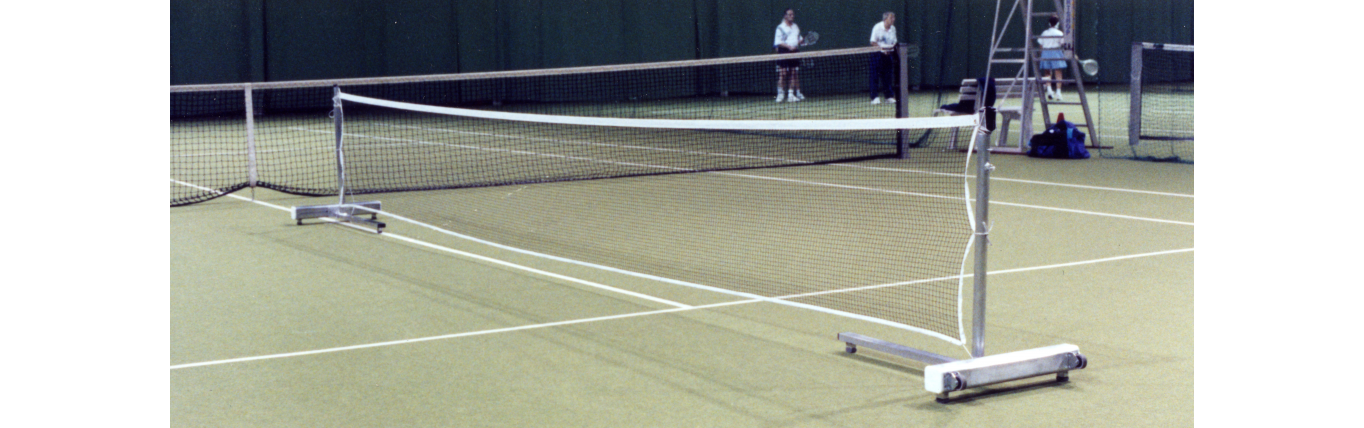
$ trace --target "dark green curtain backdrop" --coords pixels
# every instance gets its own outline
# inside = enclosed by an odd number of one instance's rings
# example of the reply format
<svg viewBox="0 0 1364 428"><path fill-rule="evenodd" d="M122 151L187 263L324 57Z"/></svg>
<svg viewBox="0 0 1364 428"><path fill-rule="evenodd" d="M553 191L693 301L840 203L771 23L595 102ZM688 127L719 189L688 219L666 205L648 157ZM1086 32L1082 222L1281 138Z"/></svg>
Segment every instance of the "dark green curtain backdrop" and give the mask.
<svg viewBox="0 0 1364 428"><path fill-rule="evenodd" d="M786 7L795 8L801 29L822 34L817 50L866 46L871 28L884 11L896 11L900 41L920 45L922 54L910 78L922 85L954 84L962 78L984 74L996 0L794 0L326 0L172 0L171 5L171 85L435 74L598 65L736 56L769 53L774 29ZM1193 44L1193 0L1077 0L1077 40L1080 56L1101 62L1103 82L1126 81L1130 46L1133 41ZM1005 46L1022 46L1022 28L1016 20ZM1005 10L1014 2L1003 0Z"/></svg>

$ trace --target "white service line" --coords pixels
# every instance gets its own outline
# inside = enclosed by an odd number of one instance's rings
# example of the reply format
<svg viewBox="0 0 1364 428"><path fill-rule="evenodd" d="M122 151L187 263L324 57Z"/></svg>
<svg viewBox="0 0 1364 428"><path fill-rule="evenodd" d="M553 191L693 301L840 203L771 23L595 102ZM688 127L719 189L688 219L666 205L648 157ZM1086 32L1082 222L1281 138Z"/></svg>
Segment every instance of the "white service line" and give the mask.
<svg viewBox="0 0 1364 428"><path fill-rule="evenodd" d="M1183 225L1190 226L1196 226L1191 222L1187 222L1125 215L1072 209L1023 204L990 200L990 205L999 205L1019 207L1043 210L1073 213L1079 214L1126 219L1162 223Z"/></svg>
<svg viewBox="0 0 1364 428"><path fill-rule="evenodd" d="M679 308L688 308L692 306L644 294L621 289L593 282L545 271L458 250L390 233L385 231L382 235L413 244L499 265L530 272L549 277L580 284L642 299L660 303Z"/></svg>
<svg viewBox="0 0 1364 428"><path fill-rule="evenodd" d="M1050 186L1077 188L1081 189L1144 194L1188 198L1192 198L1196 196L1189 194L1151 191L1076 184L1005 178L992 175L989 179L993 182L997 181L1012 182ZM863 169L934 175L943 175L968 178L975 178L975 174L948 173L923 171L908 169L883 167L849 164L830 164L836 166Z"/></svg>
<svg viewBox="0 0 1364 428"><path fill-rule="evenodd" d="M1193 199L1196 195L1177 193L1150 191L1118 188L1064 183L1048 182L1031 180L1004 178L991 176L990 181L1000 181L1013 182L1051 186L1066 187L1082 189L1130 193L1147 194L1151 195L1177 197Z"/></svg>
<svg viewBox="0 0 1364 428"><path fill-rule="evenodd" d="M1103 263L1123 260L1166 255L1194 252L1195 248L1182 249L1162 251L1147 253L1112 257L1075 262L1048 265L1032 267L1009 269L989 272L988 275L992 275L1025 272L1048 269L1053 269L1091 264Z"/></svg>

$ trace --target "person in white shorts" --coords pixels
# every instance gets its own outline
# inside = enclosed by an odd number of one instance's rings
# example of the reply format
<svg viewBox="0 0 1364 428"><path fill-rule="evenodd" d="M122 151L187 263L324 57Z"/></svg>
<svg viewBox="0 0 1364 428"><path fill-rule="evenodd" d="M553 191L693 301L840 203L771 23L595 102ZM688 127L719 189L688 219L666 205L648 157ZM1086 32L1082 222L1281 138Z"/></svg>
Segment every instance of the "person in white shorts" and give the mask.
<svg viewBox="0 0 1364 428"><path fill-rule="evenodd" d="M777 61L777 70L778 74L776 102L786 101L791 102L802 101L804 97L800 90L799 71L800 59L790 59ZM773 46L777 53L791 53L798 52L800 41L800 28L794 21L795 14L793 9L786 9L782 22L776 28Z"/></svg>
<svg viewBox="0 0 1364 428"><path fill-rule="evenodd" d="M871 32L870 45L880 47L880 52L871 53L870 66L870 82L871 104L879 104L883 101L880 95L883 86L886 97L886 102L895 103L893 88L899 84L893 80L898 74L895 69L898 68L898 61L894 54L897 41L896 30L894 26L895 16L894 12L884 12L882 21L876 23Z"/></svg>

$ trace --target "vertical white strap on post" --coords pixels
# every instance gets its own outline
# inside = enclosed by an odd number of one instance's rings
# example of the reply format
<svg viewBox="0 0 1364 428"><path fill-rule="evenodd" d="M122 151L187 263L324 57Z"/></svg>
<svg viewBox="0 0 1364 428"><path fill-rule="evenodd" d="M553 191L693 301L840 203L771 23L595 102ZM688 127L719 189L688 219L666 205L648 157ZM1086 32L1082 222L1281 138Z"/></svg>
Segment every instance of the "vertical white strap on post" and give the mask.
<svg viewBox="0 0 1364 428"><path fill-rule="evenodd" d="M334 120L335 142L335 149L337 168L337 179L339 191L339 200L338 205L344 205L346 196L346 182L344 153L343 150L344 124L341 93L339 85L333 85L334 92L332 117Z"/></svg>
<svg viewBox="0 0 1364 428"><path fill-rule="evenodd" d="M255 199L255 190L258 178L255 145L254 107L251 83L246 83L244 91L244 97L246 121L246 140L248 163L248 178L253 202Z"/></svg>

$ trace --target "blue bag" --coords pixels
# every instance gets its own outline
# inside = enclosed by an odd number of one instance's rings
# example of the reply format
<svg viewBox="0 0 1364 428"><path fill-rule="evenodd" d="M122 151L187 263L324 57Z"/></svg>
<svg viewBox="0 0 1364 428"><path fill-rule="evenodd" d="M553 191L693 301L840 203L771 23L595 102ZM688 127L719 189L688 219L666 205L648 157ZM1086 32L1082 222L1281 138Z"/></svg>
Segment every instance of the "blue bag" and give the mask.
<svg viewBox="0 0 1364 428"><path fill-rule="evenodd" d="M1063 120L1058 120L1055 124L1041 134L1034 135L1031 139L1028 156L1033 157L1071 159L1088 159L1090 155L1085 146L1085 134L1077 129L1073 123Z"/></svg>

